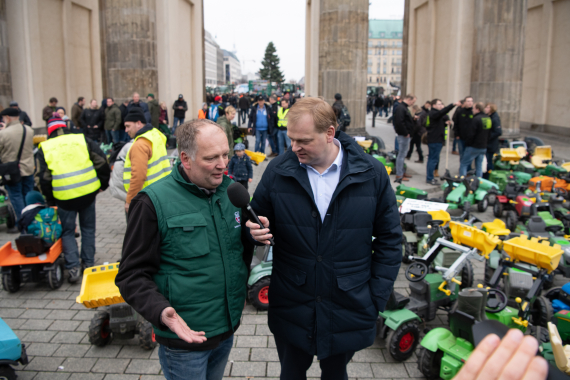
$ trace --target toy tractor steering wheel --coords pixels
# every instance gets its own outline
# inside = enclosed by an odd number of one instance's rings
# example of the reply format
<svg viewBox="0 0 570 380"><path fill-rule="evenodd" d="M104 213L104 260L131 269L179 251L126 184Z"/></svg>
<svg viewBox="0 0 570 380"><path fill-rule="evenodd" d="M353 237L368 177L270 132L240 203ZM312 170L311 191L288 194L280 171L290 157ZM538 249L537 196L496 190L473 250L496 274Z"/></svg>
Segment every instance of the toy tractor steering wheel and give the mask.
<svg viewBox="0 0 570 380"><path fill-rule="evenodd" d="M568 190L566 188L558 187L559 188L554 188L554 191L556 194L565 198L568 194Z"/></svg>
<svg viewBox="0 0 570 380"><path fill-rule="evenodd" d="M506 308L508 299L505 293L499 290L495 289L488 289L488 295L485 310L490 313L498 313Z"/></svg>
<svg viewBox="0 0 570 380"><path fill-rule="evenodd" d="M545 230L554 234L558 233L560 231L565 227L557 225L553 225L551 226L547 226L545 229Z"/></svg>
<svg viewBox="0 0 570 380"><path fill-rule="evenodd" d="M422 262L415 261L410 264L406 270L405 275L406 279L412 282L418 282L425 278L425 277L429 272L427 265Z"/></svg>

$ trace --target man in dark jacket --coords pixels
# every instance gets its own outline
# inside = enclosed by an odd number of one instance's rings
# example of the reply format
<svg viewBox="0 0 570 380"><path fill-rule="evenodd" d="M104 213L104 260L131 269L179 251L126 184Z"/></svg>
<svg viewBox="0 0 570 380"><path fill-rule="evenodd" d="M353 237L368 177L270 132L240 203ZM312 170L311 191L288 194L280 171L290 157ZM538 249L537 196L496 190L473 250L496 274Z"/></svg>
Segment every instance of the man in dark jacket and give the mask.
<svg viewBox="0 0 570 380"><path fill-rule="evenodd" d="M484 105L481 103L476 103L473 108L473 118L471 127L463 133L463 137L465 145L465 149L461 158L460 167L460 175L465 176L468 170L469 165L474 159L476 166L476 173L477 177L482 177L482 163L486 153L489 134L492 126L492 122L489 116L484 113Z"/></svg>
<svg viewBox="0 0 570 380"><path fill-rule="evenodd" d="M273 94L269 98L271 117L272 121L268 129L268 139L272 152L268 157L275 157L278 155L277 134L278 131L277 126L277 113L279 108L279 104L277 101L277 95Z"/></svg>
<svg viewBox="0 0 570 380"><path fill-rule="evenodd" d="M273 269L269 294L268 325L274 335L281 366L281 380L306 379L306 372L312 364L314 354L319 359L323 379L347 379L346 366L355 352L369 346L374 342L378 312L383 311L390 295L401 263L401 242L402 234L396 201L385 167L362 150L351 137L340 131L335 133L336 118L332 107L319 98L301 98L288 113L288 134L292 142L292 149L270 162L255 192L251 205L264 225L263 230L249 220L246 224L256 242L268 244L270 236L275 238Z"/></svg>
<svg viewBox="0 0 570 380"><path fill-rule="evenodd" d="M451 123L447 114L456 106L460 106L460 102L453 103L444 107L443 102L439 99L434 99L431 103L431 109L425 121L425 125L427 130L427 140L429 152L428 161L426 169L426 182L432 185L439 185L439 182L434 177L434 171L439 163L440 153L446 137L446 127Z"/></svg>
<svg viewBox="0 0 570 380"><path fill-rule="evenodd" d="M375 119L378 113L380 116L382 116L382 108L384 104L384 100L382 95L378 94L376 98L374 100L374 105L372 123L372 127L375 127Z"/></svg>
<svg viewBox="0 0 570 380"><path fill-rule="evenodd" d="M124 120L128 113L128 106L130 101L129 99L125 99L125 100L119 107L119 108L121 112L121 123L119 132L120 140L121 141L130 141L130 137L128 135L125 130Z"/></svg>
<svg viewBox="0 0 570 380"><path fill-rule="evenodd" d="M255 151L265 153L265 140L266 142L269 126L273 123L272 114L269 106L265 104L264 99L262 95L257 95L257 103L251 109L248 122L248 132L250 132L256 136Z"/></svg>
<svg viewBox="0 0 570 380"><path fill-rule="evenodd" d="M402 104L396 107L393 116L394 127L397 135L396 140L398 144L398 153L396 163L396 178L395 182L401 183L403 181L407 181L411 176L405 174L404 169L404 160L408 152L410 142L414 127L414 119L410 112L408 107L412 107L416 100L416 96L409 94L405 96Z"/></svg>
<svg viewBox="0 0 570 380"><path fill-rule="evenodd" d="M132 108L136 107L140 107L143 111L144 114L147 121L147 123L151 123L151 117L150 112L148 106L145 102L141 101L140 100L140 96L137 92L133 93L133 98L131 102L129 104L127 108L127 112L131 110Z"/></svg>
<svg viewBox="0 0 570 380"><path fill-rule="evenodd" d="M241 94L239 100L238 105L239 105L238 126L241 126L242 123L245 123L247 113L251 105L248 94Z"/></svg>
<svg viewBox="0 0 570 380"><path fill-rule="evenodd" d="M75 126L75 127L80 129L83 131L84 126L81 123L81 115L83 111L83 107L85 103L85 98L83 97L78 97L78 99L76 103L72 106L71 115L71 120Z"/></svg>
<svg viewBox="0 0 570 380"><path fill-rule="evenodd" d="M184 99L182 94L179 94L178 100L175 101L172 107L174 111L174 117L173 122L172 133L174 134L178 126L184 123L185 118L185 114L188 109L187 103Z"/></svg>
<svg viewBox="0 0 570 380"><path fill-rule="evenodd" d="M36 166L42 193L50 206L57 206L62 226L62 242L66 267L69 271L69 282L73 283L78 281L85 267L94 266L95 247L96 209L95 211L96 195L107 188L111 173L106 156L101 150L98 144L89 138L79 134L73 134L61 119L57 122L50 122L48 129L48 140L40 144L36 159ZM81 255L79 252L75 236L75 232L77 215L79 215L81 234Z"/></svg>
<svg viewBox="0 0 570 380"><path fill-rule="evenodd" d="M467 96L463 102L462 108L457 111L454 115L454 134L459 141L459 151L460 159L462 158L465 147L465 136L472 132L474 115L473 108L474 101L472 96ZM471 166L470 164L468 170L470 170Z"/></svg>
<svg viewBox="0 0 570 380"><path fill-rule="evenodd" d="M181 162L169 175L145 188L134 197L130 205L120 268L115 281L124 299L145 319L153 325L156 340L160 345L158 354L163 373L168 380L204 379L222 380L232 346L235 332L239 326L247 290L247 279L253 248L249 240L242 211L231 204L226 191L232 180L224 174L228 160L229 147L222 127L208 120L198 119L178 127L177 139Z"/></svg>
<svg viewBox="0 0 570 380"><path fill-rule="evenodd" d="M47 121L52 117L54 112L56 112L57 105L58 101L57 98L53 97L49 99L49 104L45 106L43 110L42 111L42 118L46 123L46 127L47 125Z"/></svg>
<svg viewBox="0 0 570 380"><path fill-rule="evenodd" d="M103 132L103 126L104 120L101 111L97 106L97 102L95 99L91 99L90 108L84 109L81 115L80 120L84 128L84 134L89 138L94 141L98 142L101 140L101 136Z"/></svg>
<svg viewBox="0 0 570 380"><path fill-rule="evenodd" d="M149 112L151 117L151 121L150 123L154 128L158 128L160 112L160 107L158 101L155 99L154 94L150 93L147 96L147 104L149 108Z"/></svg>
<svg viewBox="0 0 570 380"><path fill-rule="evenodd" d="M26 125L32 127L32 123L27 113L19 108L18 104L16 101L12 101L9 103L9 107L17 109L19 112L19 119L22 125Z"/></svg>
<svg viewBox="0 0 570 380"><path fill-rule="evenodd" d="M499 138L502 134L502 131L500 118L497 112L497 106L492 103L487 103L485 107L485 113L490 116L492 125L491 129L489 133L487 149L486 155L487 161L487 171L484 175L484 178L488 179L489 175L488 173L494 168L493 162L493 158L494 154L499 153Z"/></svg>

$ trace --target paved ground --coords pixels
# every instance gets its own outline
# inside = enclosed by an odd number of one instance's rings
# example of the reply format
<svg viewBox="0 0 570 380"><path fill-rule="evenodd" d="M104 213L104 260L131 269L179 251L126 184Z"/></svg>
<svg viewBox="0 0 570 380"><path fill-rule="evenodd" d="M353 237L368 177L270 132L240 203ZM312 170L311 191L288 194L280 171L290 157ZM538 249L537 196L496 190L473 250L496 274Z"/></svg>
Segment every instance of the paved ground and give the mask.
<svg viewBox="0 0 570 380"><path fill-rule="evenodd" d="M14 294L0 290L0 315L26 345L31 363L18 371L19 379L100 379L110 380L137 379L149 380L162 378L156 350L146 352L140 348L136 339L126 341L114 340L111 345L102 348L90 346L86 333L94 312L74 302L80 290L80 284L72 285L65 283L60 289L53 291L45 284L25 284L19 292ZM258 312L248 304L245 310L225 374L229 378L278 378L280 368L273 338L267 326L265 313ZM348 367L350 379L376 378L381 379L422 378L417 369L417 356L413 357L405 363L395 363L385 350L385 341L377 339L372 346L357 353ZM96 260L97 264L117 261L120 257L123 238L126 227L122 202L111 197L109 193L103 193L97 199L97 217ZM379 121L376 128L368 127L368 132L382 137L391 150L393 143L393 128ZM425 188L425 166L408 161L414 179L408 183ZM394 287L400 292L407 294L408 285L402 268ZM254 168L255 177L250 190L252 194L267 163ZM16 236L7 234L5 226L0 226L0 244L12 240ZM320 370L316 361L309 371L309 377L320 377ZM474 262L476 280L482 279L483 269L481 264ZM428 326L443 326L445 318L443 312ZM451 156L450 167L457 169L458 156ZM489 211L478 216L485 221L493 219Z"/></svg>

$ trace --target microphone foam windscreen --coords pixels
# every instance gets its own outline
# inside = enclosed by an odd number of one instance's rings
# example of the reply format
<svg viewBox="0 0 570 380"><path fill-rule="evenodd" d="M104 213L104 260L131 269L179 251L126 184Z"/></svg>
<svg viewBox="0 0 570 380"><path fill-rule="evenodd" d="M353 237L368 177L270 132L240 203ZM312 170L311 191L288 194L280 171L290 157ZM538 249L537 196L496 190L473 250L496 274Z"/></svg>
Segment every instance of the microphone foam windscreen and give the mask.
<svg viewBox="0 0 570 380"><path fill-rule="evenodd" d="M246 208L249 203L250 197L248 192L242 184L236 182L228 186L227 190L227 194L230 201L235 207L242 208Z"/></svg>

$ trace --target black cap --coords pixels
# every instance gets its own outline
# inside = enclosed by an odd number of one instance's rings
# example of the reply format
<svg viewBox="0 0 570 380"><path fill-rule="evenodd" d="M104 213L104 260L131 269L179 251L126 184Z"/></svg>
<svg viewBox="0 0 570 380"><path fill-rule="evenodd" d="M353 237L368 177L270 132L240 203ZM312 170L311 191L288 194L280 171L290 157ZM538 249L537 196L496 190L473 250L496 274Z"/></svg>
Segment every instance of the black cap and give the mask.
<svg viewBox="0 0 570 380"><path fill-rule="evenodd" d="M0 111L0 116L6 116L17 117L20 115L20 111L18 109L9 107L7 108L5 108L1 113Z"/></svg>
<svg viewBox="0 0 570 380"><path fill-rule="evenodd" d="M181 99L183 98L183 95L181 94L179 94L178 98Z"/></svg>
<svg viewBox="0 0 570 380"><path fill-rule="evenodd" d="M263 95L258 95L256 98L257 101L262 100L264 100Z"/></svg>
<svg viewBox="0 0 570 380"><path fill-rule="evenodd" d="M338 94L334 94L336 95L334 96L336 100L341 100L342 98L341 94L340 93L336 93Z"/></svg>
<svg viewBox="0 0 570 380"><path fill-rule="evenodd" d="M18 103L15 101L11 101L9 104L10 107L18 106Z"/></svg>
<svg viewBox="0 0 570 380"><path fill-rule="evenodd" d="M139 107L134 107L130 109L124 120L126 122L135 122L139 121L145 124L147 123L143 110Z"/></svg>

